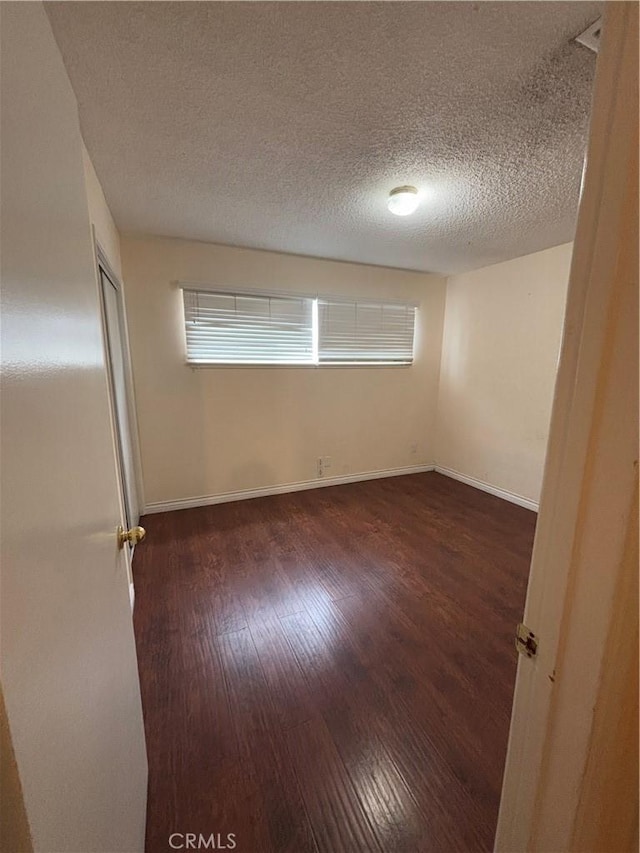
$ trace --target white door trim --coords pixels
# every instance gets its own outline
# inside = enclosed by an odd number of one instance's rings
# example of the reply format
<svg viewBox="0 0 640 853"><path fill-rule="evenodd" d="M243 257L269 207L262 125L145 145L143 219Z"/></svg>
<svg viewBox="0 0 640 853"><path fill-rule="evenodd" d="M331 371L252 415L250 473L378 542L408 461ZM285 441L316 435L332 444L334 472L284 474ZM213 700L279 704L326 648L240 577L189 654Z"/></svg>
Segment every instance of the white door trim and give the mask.
<svg viewBox="0 0 640 853"><path fill-rule="evenodd" d="M137 524L144 504L143 482L139 438L139 434L130 348L123 286L120 278L110 263L106 252L101 245L93 227L93 237L95 256L96 272L103 322L103 334L107 335L106 321L101 291L100 269L101 267L114 286L118 294L120 316L122 321L121 326L121 334L125 375L125 387L135 473L135 480L134 484L137 504L132 524ZM109 394L112 410L115 411L115 403L113 399L111 386L109 386ZM125 485L121 483L123 490Z"/></svg>

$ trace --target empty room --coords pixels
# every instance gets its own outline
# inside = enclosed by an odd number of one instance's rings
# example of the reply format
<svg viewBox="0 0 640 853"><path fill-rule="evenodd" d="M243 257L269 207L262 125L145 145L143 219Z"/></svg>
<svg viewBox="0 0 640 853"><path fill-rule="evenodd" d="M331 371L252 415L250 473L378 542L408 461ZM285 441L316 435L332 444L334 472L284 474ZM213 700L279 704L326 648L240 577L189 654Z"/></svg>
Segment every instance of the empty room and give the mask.
<svg viewBox="0 0 640 853"><path fill-rule="evenodd" d="M638 406L638 6L623 2L463 2L0 2L2 30L2 797L2 853L133 853L204 849L259 853L446 853L458 851L626 853L638 848L637 410Z"/></svg>

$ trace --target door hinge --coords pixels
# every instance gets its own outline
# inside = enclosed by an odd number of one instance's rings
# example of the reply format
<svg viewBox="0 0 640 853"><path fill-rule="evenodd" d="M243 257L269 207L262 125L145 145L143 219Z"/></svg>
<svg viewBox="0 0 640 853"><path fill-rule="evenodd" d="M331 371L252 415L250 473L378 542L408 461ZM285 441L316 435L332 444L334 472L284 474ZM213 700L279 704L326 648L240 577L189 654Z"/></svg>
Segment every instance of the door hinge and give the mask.
<svg viewBox="0 0 640 853"><path fill-rule="evenodd" d="M538 644L538 640L535 634L523 623L518 623L515 638L515 647L519 653L533 659L537 654Z"/></svg>

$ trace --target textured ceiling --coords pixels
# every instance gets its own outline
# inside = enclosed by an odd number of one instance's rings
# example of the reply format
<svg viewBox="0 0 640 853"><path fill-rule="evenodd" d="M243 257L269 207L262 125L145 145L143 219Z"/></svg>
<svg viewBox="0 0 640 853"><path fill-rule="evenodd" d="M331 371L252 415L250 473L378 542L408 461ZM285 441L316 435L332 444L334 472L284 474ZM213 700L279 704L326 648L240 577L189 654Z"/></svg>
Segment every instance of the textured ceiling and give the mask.
<svg viewBox="0 0 640 853"><path fill-rule="evenodd" d="M180 237L429 271L458 272L529 253L572 239L596 56L570 40L598 16L602 4L589 2L142 2L45 3L77 96L85 140L120 230ZM417 185L425 200L415 215L401 219L386 211L388 190L404 183Z"/></svg>

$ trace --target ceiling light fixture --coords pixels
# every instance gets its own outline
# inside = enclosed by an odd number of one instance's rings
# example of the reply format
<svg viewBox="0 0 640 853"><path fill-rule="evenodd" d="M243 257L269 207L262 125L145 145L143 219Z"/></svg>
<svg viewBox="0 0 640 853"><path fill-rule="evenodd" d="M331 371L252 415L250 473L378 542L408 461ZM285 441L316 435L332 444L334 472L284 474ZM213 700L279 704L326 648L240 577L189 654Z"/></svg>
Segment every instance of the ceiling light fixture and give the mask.
<svg viewBox="0 0 640 853"><path fill-rule="evenodd" d="M411 186L400 186L391 190L387 204L390 211L394 214L400 216L405 216L414 212L419 205L419 199L417 187Z"/></svg>

